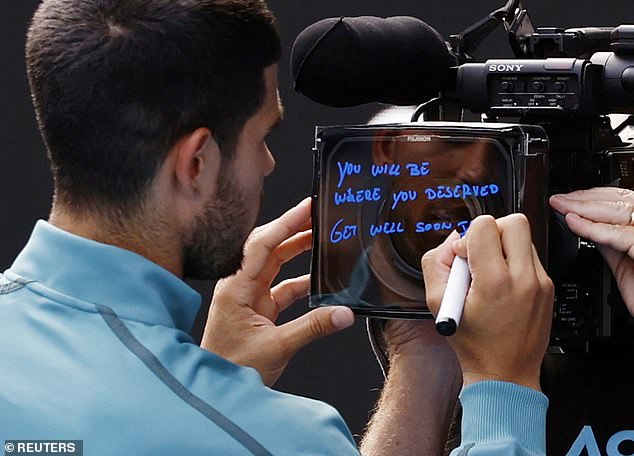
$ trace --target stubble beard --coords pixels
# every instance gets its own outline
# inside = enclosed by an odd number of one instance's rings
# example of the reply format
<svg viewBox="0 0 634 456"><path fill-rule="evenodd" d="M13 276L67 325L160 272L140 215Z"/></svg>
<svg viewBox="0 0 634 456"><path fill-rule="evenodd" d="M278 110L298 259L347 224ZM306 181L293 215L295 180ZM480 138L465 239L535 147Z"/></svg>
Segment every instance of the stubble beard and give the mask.
<svg viewBox="0 0 634 456"><path fill-rule="evenodd" d="M250 219L247 209L246 197L234 183L233 174L230 169L220 176L219 184L215 198L208 202L203 213L196 217L189 232L185 238L183 272L184 278L203 280L215 280L232 275L240 269L244 256L243 248L246 238L251 230Z"/></svg>

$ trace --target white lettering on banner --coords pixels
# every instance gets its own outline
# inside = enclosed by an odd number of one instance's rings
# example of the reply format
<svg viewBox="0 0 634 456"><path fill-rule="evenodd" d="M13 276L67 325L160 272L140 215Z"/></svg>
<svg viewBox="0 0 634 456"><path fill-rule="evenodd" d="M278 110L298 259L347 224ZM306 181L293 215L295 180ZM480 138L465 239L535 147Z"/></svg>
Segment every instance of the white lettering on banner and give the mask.
<svg viewBox="0 0 634 456"><path fill-rule="evenodd" d="M621 453L619 449L619 445L626 441L634 443L634 430L624 430L616 433L608 440L605 453L601 453L593 431L591 426L584 426L570 449L565 456L581 456L586 451L588 456L628 456Z"/></svg>

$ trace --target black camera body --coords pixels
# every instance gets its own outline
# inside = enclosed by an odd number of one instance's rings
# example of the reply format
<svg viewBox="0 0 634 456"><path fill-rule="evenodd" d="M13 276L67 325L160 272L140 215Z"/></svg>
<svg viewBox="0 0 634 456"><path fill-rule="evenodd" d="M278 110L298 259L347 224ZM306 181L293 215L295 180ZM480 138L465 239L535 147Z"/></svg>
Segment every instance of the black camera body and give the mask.
<svg viewBox="0 0 634 456"><path fill-rule="evenodd" d="M634 25L622 25L614 29L535 29L520 1L513 0L462 34L451 37L450 46L459 64L453 70L455 78L452 90L442 90L438 98L422 103L412 118L412 124L317 128L313 217L315 230L310 305L345 304L362 314L381 317L430 318L430 313L424 306L424 284L411 258L419 257L453 230L467 227L467 220L485 212L499 217L512 212L526 212L533 228L534 241L557 289L551 344L569 349L583 348L598 340L632 340L634 322L624 305L610 272L594 244L570 233L562 217L548 208L548 195L601 186L612 186L634 189L634 47ZM474 64L468 37L477 42L499 22L505 25L517 59L496 59ZM377 283L356 296L352 290L371 275ZM468 112L479 116L483 123L462 123ZM340 228L341 241L333 242L333 230ZM398 162L399 150L407 150L407 160ZM396 217L390 209L402 209ZM446 195L438 197L440 187Z"/></svg>
<svg viewBox="0 0 634 456"><path fill-rule="evenodd" d="M491 60L481 64L463 64L457 70L457 96L471 111L485 113L489 120L515 118L520 122L543 126L550 141L548 190L552 194L600 186L612 186L634 189L634 153L631 117L615 128L606 113L634 113L634 26L621 26L611 33L620 40L611 44L619 53L597 52L588 59L565 57L539 59ZM606 338L627 338L632 332L632 320L624 306L610 273L593 243L577 238L568 231L560 214L549 214L549 240L548 271L556 285L554 318L551 344L566 346L583 346L595 340Z"/></svg>

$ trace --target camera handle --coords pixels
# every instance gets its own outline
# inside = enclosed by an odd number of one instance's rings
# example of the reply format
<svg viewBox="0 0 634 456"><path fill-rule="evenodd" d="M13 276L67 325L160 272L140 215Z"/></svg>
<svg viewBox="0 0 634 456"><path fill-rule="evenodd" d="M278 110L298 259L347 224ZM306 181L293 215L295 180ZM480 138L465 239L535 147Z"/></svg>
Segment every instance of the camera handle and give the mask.
<svg viewBox="0 0 634 456"><path fill-rule="evenodd" d="M449 44L451 50L457 58L459 64L467 63L475 61L472 55L484 39L492 33L499 25L504 25L507 31L516 31L520 27L522 34L527 33L525 29L527 24L532 24L520 0L508 0L504 6L492 12L471 26L456 35L450 35Z"/></svg>

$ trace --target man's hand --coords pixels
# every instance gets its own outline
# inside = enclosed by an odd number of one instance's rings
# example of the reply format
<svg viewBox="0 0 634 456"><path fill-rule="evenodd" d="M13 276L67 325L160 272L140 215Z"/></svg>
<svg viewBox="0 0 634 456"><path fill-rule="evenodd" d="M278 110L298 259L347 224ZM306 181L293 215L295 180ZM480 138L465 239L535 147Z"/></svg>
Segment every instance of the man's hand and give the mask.
<svg viewBox="0 0 634 456"><path fill-rule="evenodd" d="M543 268L532 244L529 224L525 216L518 213L496 220L489 216L478 217L472 223L465 238L458 240L449 238L437 248L426 253L422 261L427 293L427 303L433 313L437 313L447 281L451 264L456 254L467 258L472 277L460 326L456 334L449 338L461 365L465 385L484 380L499 380L511 382L540 390L539 379L540 366L548 343L552 319L553 285Z"/></svg>
<svg viewBox="0 0 634 456"><path fill-rule="evenodd" d="M274 325L279 314L298 299L307 295L310 277L306 276L286 280L271 288L272 283L283 264L310 248L312 236L310 229L310 200L306 199L277 219L254 230L245 244L245 257L242 269L235 275L219 281L216 286L201 346L237 364L253 367L259 371L264 383L270 386L278 379L292 356L302 347L319 338L350 326L354 323L354 316L350 308L340 307L318 308L294 320L279 326Z"/></svg>
<svg viewBox="0 0 634 456"><path fill-rule="evenodd" d="M623 298L631 314L634 314L634 194L631 190L611 187L577 191L563 195L555 195L551 197L550 203L553 208L566 216L566 222L571 231L580 236L595 242L613 273L615 277Z"/></svg>

